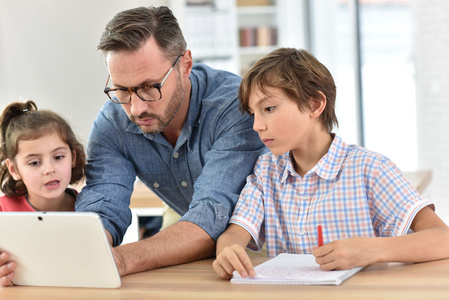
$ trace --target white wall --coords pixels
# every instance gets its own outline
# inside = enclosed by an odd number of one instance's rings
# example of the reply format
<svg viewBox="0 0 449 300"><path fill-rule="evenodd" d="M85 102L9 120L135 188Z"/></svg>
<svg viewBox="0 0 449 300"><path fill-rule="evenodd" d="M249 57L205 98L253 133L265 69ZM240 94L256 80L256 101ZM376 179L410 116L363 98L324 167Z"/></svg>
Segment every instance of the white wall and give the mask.
<svg viewBox="0 0 449 300"><path fill-rule="evenodd" d="M168 1L119 0L0 0L0 110L11 101L31 99L37 103L38 107L51 109L65 116L81 140L85 145L93 121L99 109L107 99L103 91L108 72L104 61L96 47L104 27L109 20L121 10L144 5L166 5Z"/></svg>
<svg viewBox="0 0 449 300"><path fill-rule="evenodd" d="M414 57L416 70L418 138L419 163L421 168L431 169L433 173L433 179L427 194L429 198L436 202L436 211L449 225L449 195L447 187L449 182L449 81L449 0L429 0L425 1L415 0L413 6L415 28L414 33Z"/></svg>
<svg viewBox="0 0 449 300"><path fill-rule="evenodd" d="M67 118L80 138L85 144L93 121L99 109L107 99L102 91L107 77L107 69L104 61L96 47L105 24L119 11L143 5L169 5L177 17L182 20L183 9L178 0L9 0L0 0L0 110L9 102L21 99L34 99L40 108L48 108L54 110ZM449 67L449 17L449 0L413 0L415 32L414 59L416 63L417 104L419 157L419 167L433 169L433 180L431 186L426 193L437 205L438 211L449 224L449 204L446 186L449 181L449 107ZM324 59L319 57L333 70L333 61Z"/></svg>

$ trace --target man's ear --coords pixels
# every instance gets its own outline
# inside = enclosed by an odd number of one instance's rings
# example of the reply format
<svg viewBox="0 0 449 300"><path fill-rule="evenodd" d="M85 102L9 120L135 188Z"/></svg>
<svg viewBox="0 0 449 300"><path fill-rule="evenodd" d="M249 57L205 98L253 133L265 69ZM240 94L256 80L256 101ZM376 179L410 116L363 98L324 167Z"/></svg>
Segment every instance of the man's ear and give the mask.
<svg viewBox="0 0 449 300"><path fill-rule="evenodd" d="M181 75L184 78L189 78L193 66L193 62L190 50L186 50L184 54L180 59L181 59L180 69Z"/></svg>
<svg viewBox="0 0 449 300"><path fill-rule="evenodd" d="M310 115L312 118L317 118L321 115L325 108L327 103L326 96L320 91L318 91L318 96L313 98L311 102L311 106Z"/></svg>
<svg viewBox="0 0 449 300"><path fill-rule="evenodd" d="M19 174L17 169L13 162L13 161L8 158L7 160L6 158L6 164L9 171L9 172L15 181L17 181L21 180L21 178L20 174Z"/></svg>

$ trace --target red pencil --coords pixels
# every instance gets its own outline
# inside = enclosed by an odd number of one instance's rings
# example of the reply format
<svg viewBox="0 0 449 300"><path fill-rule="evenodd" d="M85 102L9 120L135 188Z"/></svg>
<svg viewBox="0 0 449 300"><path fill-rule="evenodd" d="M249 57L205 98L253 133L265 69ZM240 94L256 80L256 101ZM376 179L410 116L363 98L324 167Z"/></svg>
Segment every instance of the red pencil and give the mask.
<svg viewBox="0 0 449 300"><path fill-rule="evenodd" d="M323 239L322 230L322 226L320 225L319 224L317 229L318 231L318 245L319 247L323 245Z"/></svg>

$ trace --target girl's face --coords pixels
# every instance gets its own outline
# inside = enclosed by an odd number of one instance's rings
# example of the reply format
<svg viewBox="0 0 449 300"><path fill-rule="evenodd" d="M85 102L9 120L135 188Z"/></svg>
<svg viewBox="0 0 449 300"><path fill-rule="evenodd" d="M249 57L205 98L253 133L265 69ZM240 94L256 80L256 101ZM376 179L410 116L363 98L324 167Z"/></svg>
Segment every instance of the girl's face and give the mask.
<svg viewBox="0 0 449 300"><path fill-rule="evenodd" d="M20 140L18 146L18 152L13 162L8 159L7 164L10 173L15 180L22 180L27 188L29 202L35 207L43 204L47 206L49 201L54 201L55 203L63 198L65 194L65 190L71 181L72 169L75 163L75 153L71 151L69 146L63 142L57 133L52 133L33 140Z"/></svg>

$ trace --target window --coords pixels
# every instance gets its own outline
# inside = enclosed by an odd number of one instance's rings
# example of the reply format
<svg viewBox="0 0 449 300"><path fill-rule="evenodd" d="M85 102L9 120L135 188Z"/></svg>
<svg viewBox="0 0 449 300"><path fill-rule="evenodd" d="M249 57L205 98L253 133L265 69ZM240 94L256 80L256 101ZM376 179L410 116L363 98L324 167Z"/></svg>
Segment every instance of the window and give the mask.
<svg viewBox="0 0 449 300"><path fill-rule="evenodd" d="M325 1L312 1L312 52L332 71L337 87L337 116L341 125L337 132L346 142L358 144L385 155L391 159L404 171L418 169L418 158L414 69L412 58L412 26L410 0L358 0L327 0ZM361 58L357 61L357 49ZM361 86L356 86L359 78ZM359 25L357 34L357 15ZM361 64L358 70L357 62Z"/></svg>

